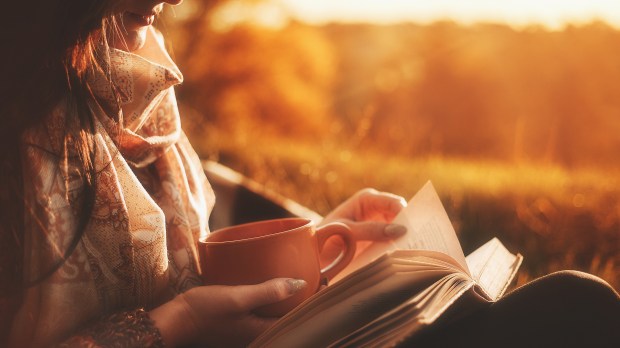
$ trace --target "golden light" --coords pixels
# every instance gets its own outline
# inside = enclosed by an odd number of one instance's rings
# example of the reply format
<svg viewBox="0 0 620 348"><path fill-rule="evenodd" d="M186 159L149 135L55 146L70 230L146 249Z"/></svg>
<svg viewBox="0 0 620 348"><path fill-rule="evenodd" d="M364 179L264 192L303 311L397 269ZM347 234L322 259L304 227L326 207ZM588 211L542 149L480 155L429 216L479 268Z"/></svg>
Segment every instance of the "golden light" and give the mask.
<svg viewBox="0 0 620 348"><path fill-rule="evenodd" d="M426 23L443 19L449 19L466 24L477 22L502 22L517 26L540 24L556 29L568 23L581 23L596 20L602 20L620 28L620 2L608 0L497 0L441 0L423 1L401 0L279 0L278 2L287 8L294 17L310 23L322 23L332 21L389 23L407 21Z"/></svg>

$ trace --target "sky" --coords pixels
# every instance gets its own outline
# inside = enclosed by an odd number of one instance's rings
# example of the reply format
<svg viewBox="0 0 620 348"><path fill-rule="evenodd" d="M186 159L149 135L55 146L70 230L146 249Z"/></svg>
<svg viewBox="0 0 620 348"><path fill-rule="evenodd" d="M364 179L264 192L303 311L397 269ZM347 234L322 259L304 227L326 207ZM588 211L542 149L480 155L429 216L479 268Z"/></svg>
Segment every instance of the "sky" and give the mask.
<svg viewBox="0 0 620 348"><path fill-rule="evenodd" d="M332 21L388 23L407 21L426 23L442 19L450 19L467 24L479 21L504 22L517 26L523 26L533 24L542 24L552 28L562 28L566 22L579 23L589 22L595 19L603 20L620 28L620 0L418 0L277 0L295 17L304 21L318 24Z"/></svg>

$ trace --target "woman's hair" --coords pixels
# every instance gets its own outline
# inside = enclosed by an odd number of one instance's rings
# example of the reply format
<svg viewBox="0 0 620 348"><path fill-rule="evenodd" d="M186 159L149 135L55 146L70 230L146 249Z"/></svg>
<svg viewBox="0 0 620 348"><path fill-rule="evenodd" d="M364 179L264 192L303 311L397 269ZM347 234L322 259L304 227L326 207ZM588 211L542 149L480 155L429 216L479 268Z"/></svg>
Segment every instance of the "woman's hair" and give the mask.
<svg viewBox="0 0 620 348"><path fill-rule="evenodd" d="M0 87L0 201L0 296L19 294L23 288L43 279L60 267L76 246L88 221L94 202L96 179L94 162L95 150L93 144L94 116L88 104L94 98L85 79L91 69L99 69L105 72L104 66L108 51L107 38L108 29L116 24L110 10L111 0L13 0L0 16L0 34L3 51L0 63L2 80ZM69 114L78 116L71 118L67 117L64 138L64 153L75 153L82 169L84 188L78 227L71 244L58 259L57 263L52 265L34 279L23 279L21 267L4 267L8 265L21 265L23 261L23 249L25 209L23 195L23 182L20 145L22 135L28 128L41 123L59 103L64 103ZM68 160L66 155L59 154L61 162Z"/></svg>

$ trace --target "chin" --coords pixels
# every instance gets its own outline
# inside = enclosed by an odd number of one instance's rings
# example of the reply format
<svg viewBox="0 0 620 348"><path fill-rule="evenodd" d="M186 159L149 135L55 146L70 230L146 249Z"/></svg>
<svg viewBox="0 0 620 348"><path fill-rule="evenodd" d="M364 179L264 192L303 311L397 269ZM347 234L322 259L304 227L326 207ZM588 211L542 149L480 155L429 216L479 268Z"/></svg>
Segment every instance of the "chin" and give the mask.
<svg viewBox="0 0 620 348"><path fill-rule="evenodd" d="M123 39L117 41L112 47L129 52L132 52L141 49L145 45L147 32L147 27L136 30L129 31L123 34Z"/></svg>

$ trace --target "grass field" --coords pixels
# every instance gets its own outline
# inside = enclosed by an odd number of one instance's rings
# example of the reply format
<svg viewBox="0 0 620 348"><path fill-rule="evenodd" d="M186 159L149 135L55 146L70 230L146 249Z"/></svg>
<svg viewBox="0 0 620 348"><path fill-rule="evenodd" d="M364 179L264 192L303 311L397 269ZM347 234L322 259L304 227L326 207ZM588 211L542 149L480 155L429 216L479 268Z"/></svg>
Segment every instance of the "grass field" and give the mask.
<svg viewBox="0 0 620 348"><path fill-rule="evenodd" d="M396 25L340 24L316 26L292 23L279 30L241 24L224 31L213 30L207 16L190 17L170 36L177 46L177 60L186 77L178 92L186 129L200 155L226 164L272 189L324 214L362 187L372 187L410 197L429 179L434 183L458 234L466 254L493 236L499 237L512 251L524 254L524 264L517 283L561 269L576 269L596 274L620 289L620 165L617 152L620 145L620 89L619 48L620 31L599 21L552 31L539 27L516 29L502 23L466 25L443 21L426 25L406 23Z"/></svg>
<svg viewBox="0 0 620 348"><path fill-rule="evenodd" d="M294 141L281 138L272 138L254 141L223 141L216 136L193 141L200 154L228 165L272 189L324 214L357 190L367 186L391 192L410 198L428 179L432 181L442 200L458 234L466 254L495 235L512 251L522 253L524 261L516 283L521 284L536 277L561 269L574 269L592 273L606 280L616 288L620 288L620 173L581 169L570 171L559 167L528 164L509 164L470 160L435 157L419 158L403 158L387 153L357 152L341 148L337 145Z"/></svg>

